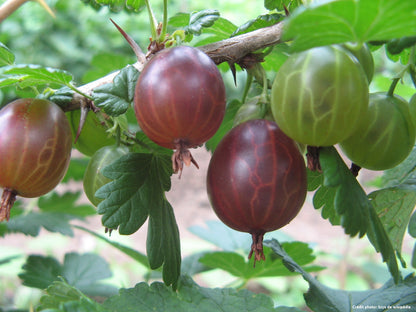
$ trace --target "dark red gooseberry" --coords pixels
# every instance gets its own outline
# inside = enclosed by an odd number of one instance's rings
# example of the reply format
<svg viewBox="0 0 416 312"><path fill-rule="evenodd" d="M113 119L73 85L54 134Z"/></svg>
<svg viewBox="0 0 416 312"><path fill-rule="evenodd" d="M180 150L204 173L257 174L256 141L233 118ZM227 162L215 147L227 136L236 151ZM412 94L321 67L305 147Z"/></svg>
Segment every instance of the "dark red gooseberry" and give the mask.
<svg viewBox="0 0 416 312"><path fill-rule="evenodd" d="M64 113L57 105L47 100L35 99L20 99L7 104L0 112L0 185L3 189L0 207L0 221L9 218L11 208L17 195L28 198L41 196L52 190L61 180L65 174L69 164L72 144L72 138L70 126Z"/></svg>
<svg viewBox="0 0 416 312"><path fill-rule="evenodd" d="M264 258L262 241L264 233L281 228L290 222L299 212L304 202L306 195L306 170L304 160L295 142L284 134L274 122L265 120L252 120L241 124L232 129L222 140L217 147L210 161L207 176L207 192L213 208L218 217L228 226L238 231L247 232L252 235L253 241L249 258L255 253L254 263Z"/></svg>
<svg viewBox="0 0 416 312"><path fill-rule="evenodd" d="M153 57L145 67L138 80L135 92L134 102L135 112L139 125L145 134L154 142L164 147L177 150L173 156L173 168L175 172L181 171L184 163L189 166L191 162L197 165L188 149L200 146L215 134L224 117L226 100L225 87L221 76L214 62L205 54L198 49L186 46L181 46L163 50Z"/></svg>

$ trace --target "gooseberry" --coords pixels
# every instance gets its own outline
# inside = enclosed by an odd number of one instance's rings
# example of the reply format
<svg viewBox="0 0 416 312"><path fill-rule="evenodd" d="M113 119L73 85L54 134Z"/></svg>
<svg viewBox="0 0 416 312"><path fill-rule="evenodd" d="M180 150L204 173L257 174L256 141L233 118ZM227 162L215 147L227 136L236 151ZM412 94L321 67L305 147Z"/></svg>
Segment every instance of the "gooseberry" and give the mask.
<svg viewBox="0 0 416 312"><path fill-rule="evenodd" d="M110 164L129 152L128 148L124 146L114 146L105 146L96 151L90 160L88 164L84 174L83 185L84 191L86 195L89 200L94 206L98 206L98 205L103 199L95 197L96 191L104 185L110 182L111 180L103 175L101 171L104 167Z"/></svg>
<svg viewBox="0 0 416 312"><path fill-rule="evenodd" d="M347 139L340 143L340 147L345 154L352 162L361 167L372 170L385 170L394 167L404 160L410 154L415 142L415 127L409 111L408 103L403 99L396 95L391 96L384 93L374 93L370 95L369 109L364 115L359 126L353 134Z"/></svg>
<svg viewBox="0 0 416 312"><path fill-rule="evenodd" d="M358 47L354 44L353 44L348 43L341 46L349 51L358 61L362 67L366 75L368 83L370 83L373 77L374 73L374 60L371 52L368 46L369 45L364 44L359 47Z"/></svg>
<svg viewBox="0 0 416 312"><path fill-rule="evenodd" d="M80 134L74 143L74 147L80 152L85 155L91 156L99 149L105 146L112 145L116 143L114 138L110 136L107 131L107 127L102 124L94 112L88 111L86 119L84 125ZM78 109L67 113L72 132L73 138L76 138L80 121L81 111Z"/></svg>
<svg viewBox="0 0 416 312"><path fill-rule="evenodd" d="M214 62L204 53L196 48L185 46L180 46L160 51L148 62L140 75L136 87L134 99L135 112L140 128L154 142L164 147L176 150L172 158L174 172L182 171L184 162L187 166L191 163L197 164L188 149L200 146L215 134L223 119L225 112L225 87L220 73Z"/></svg>
<svg viewBox="0 0 416 312"><path fill-rule="evenodd" d="M45 194L52 190L61 180L65 174L69 164L72 145L71 129L64 112L55 103L42 99L18 99L8 104L0 110L0 185L3 189L0 207L0 221L10 218L10 210L17 195L28 198L37 197Z"/></svg>
<svg viewBox="0 0 416 312"><path fill-rule="evenodd" d="M328 146L333 145L349 137L358 125L361 116L366 112L368 105L368 84L367 79L361 66L356 59L342 48L334 46L324 46L310 49L290 56L279 70L272 85L271 102L272 113L276 122L284 133L298 142L312 146Z"/></svg>
<svg viewBox="0 0 416 312"><path fill-rule="evenodd" d="M283 133L273 121L263 120L250 120L235 127L223 138L215 150L209 164L207 175L207 190L210 202L217 216L228 226L238 231L250 233L253 241L249 257L254 253L255 257L254 263L264 258L263 249L263 237L265 233L281 228L290 222L299 212L304 202L306 194L306 171L304 159L300 153L295 142Z"/></svg>

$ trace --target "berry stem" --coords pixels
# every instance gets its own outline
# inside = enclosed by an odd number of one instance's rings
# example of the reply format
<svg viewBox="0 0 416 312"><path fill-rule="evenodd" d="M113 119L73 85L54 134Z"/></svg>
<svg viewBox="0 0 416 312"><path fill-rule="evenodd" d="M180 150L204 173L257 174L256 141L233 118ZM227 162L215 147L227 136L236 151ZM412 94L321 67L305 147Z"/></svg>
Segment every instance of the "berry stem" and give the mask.
<svg viewBox="0 0 416 312"><path fill-rule="evenodd" d="M246 101L247 96L251 87L253 79L253 75L249 72L247 70L247 77L243 93L242 102L243 103L247 102Z"/></svg>
<svg viewBox="0 0 416 312"><path fill-rule="evenodd" d="M198 164L193 157L187 146L187 145L184 141L180 140L175 144L175 149L176 149L172 156L172 162L173 172L175 173L179 173L179 180L181 177L183 169L183 165L189 166L194 163L195 167L199 169L199 165Z"/></svg>
<svg viewBox="0 0 416 312"><path fill-rule="evenodd" d="M150 24L151 30L152 40L158 40L157 29L157 20L150 5L150 4L149 0L145 0L145 3L148 11Z"/></svg>
<svg viewBox="0 0 416 312"><path fill-rule="evenodd" d="M0 205L0 222L7 220L7 222L10 218L10 212L13 205L16 199L16 193L12 190L6 187L3 191L1 198Z"/></svg>
<svg viewBox="0 0 416 312"><path fill-rule="evenodd" d="M163 3L163 19L161 32L158 39L160 41L158 42L163 42L165 39L167 31L168 17L167 0L164 0Z"/></svg>
<svg viewBox="0 0 416 312"><path fill-rule="evenodd" d="M394 91L397 85L401 78L394 78L391 84L387 93L387 95L392 96L394 95Z"/></svg>
<svg viewBox="0 0 416 312"><path fill-rule="evenodd" d="M266 260L265 259L265 258L263 250L263 240L264 234L265 233L262 232L258 233L252 233L252 243L250 253L249 252L248 259L250 260L253 254L255 255L253 267L255 267L256 261Z"/></svg>

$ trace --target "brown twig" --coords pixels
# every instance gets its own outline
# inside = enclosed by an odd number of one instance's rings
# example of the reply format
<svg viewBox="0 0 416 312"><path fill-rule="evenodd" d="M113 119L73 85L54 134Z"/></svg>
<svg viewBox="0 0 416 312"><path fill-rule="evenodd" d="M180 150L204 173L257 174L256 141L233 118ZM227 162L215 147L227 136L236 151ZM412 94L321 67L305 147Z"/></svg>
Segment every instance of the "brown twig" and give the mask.
<svg viewBox="0 0 416 312"><path fill-rule="evenodd" d="M0 7L0 23L4 20L14 12L21 6L25 3L31 1L35 1L39 3L52 17L56 17L55 16L53 12L44 0L6 0Z"/></svg>
<svg viewBox="0 0 416 312"><path fill-rule="evenodd" d="M22 5L26 2L31 1L29 0L6 0L0 7L0 22L2 22L4 20L14 12Z"/></svg>
<svg viewBox="0 0 416 312"><path fill-rule="evenodd" d="M281 21L280 23L244 34L227 39L214 43L202 46L198 48L209 56L217 65L224 62L227 62L232 64L242 62L245 57L256 51L278 44L281 36L283 23ZM91 95L94 89L106 83L112 83L113 79L120 72L115 72L77 88L85 94ZM79 109L82 101L86 101L84 97L78 94L75 94L71 104L65 108L66 111ZM142 59L133 65L137 70L141 71L144 66L144 60Z"/></svg>

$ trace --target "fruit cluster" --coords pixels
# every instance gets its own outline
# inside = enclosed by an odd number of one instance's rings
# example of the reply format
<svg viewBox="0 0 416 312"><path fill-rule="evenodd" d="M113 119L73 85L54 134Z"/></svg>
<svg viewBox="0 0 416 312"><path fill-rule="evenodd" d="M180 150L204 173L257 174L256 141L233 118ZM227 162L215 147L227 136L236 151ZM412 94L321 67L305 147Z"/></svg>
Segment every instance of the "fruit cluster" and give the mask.
<svg viewBox="0 0 416 312"><path fill-rule="evenodd" d="M234 127L223 138L213 153L207 173L207 192L214 211L225 224L236 230L251 233L253 241L249 258L254 254L254 263L263 259L263 237L265 233L285 226L297 215L304 203L307 191L307 185L305 160L302 154L304 146L322 147L338 144L345 154L358 166L374 170L384 170L397 165L408 156L415 142L415 126L416 96L408 103L399 97L389 93L369 94L369 87L374 71L372 56L366 45L360 48L351 45L319 47L291 55L278 71L271 89L271 101L267 102L268 87L265 83L262 96L253 98L240 107L234 121ZM71 154L72 134L77 136L76 148L91 158L84 177L84 190L91 203L96 206L103 200L95 197L96 191L110 180L102 175L101 169L129 152L129 148L115 145L116 140L108 136L106 129L93 113L88 114L82 135L77 134L79 111L64 114L58 106L47 100L23 99L12 102L0 111L0 185L4 190L1 202L0 220L9 218L11 206L16 196L37 197L50 191L58 184L66 172ZM137 81L134 98L134 111L141 131L157 144L174 151L172 158L173 172L181 174L184 165L198 165L188 149L200 146L214 135L222 123L226 107L226 93L221 74L211 59L198 49L185 46L180 46L159 51L146 65Z"/></svg>
<svg viewBox="0 0 416 312"><path fill-rule="evenodd" d="M342 46L330 46L314 48L303 52L291 55L278 71L272 87L271 106L274 118L281 129L290 137L303 144L316 147L333 145L338 144L347 157L356 165L373 170L386 170L399 164L408 156L415 143L415 124L412 119L408 103L397 95L386 93L379 93L369 94L368 85L372 78L374 70L374 65L371 53L367 46L357 47L349 45Z"/></svg>

